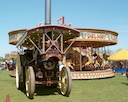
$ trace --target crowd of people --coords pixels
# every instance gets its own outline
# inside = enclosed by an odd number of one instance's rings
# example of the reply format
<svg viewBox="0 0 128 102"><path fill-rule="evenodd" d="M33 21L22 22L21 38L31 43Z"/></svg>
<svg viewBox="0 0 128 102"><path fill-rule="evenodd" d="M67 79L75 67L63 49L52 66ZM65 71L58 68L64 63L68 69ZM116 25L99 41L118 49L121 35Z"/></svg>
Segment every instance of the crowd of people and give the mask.
<svg viewBox="0 0 128 102"><path fill-rule="evenodd" d="M9 70L13 70L15 67L15 61L13 61L13 60L8 58L5 62L1 62L0 65L0 70L5 70L6 68L7 72Z"/></svg>
<svg viewBox="0 0 128 102"><path fill-rule="evenodd" d="M128 72L128 61L124 61L120 60L121 61L110 61L110 65L114 72L120 72L122 76L123 75L127 72Z"/></svg>

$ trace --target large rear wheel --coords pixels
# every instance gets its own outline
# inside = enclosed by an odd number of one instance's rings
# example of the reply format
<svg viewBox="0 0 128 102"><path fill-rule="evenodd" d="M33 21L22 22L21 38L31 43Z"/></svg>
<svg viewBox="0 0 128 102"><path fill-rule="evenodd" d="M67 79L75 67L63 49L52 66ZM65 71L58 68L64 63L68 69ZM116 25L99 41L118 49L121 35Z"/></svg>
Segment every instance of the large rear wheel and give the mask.
<svg viewBox="0 0 128 102"><path fill-rule="evenodd" d="M21 90L22 88L23 90L24 86L23 77L24 77L22 73L24 72L22 72L23 70L21 64L20 55L18 53L16 61L16 85L17 89Z"/></svg>
<svg viewBox="0 0 128 102"><path fill-rule="evenodd" d="M71 91L71 84L72 82L70 70L68 67L63 67L60 73L60 83L61 81L60 86L61 94L65 96L69 97L69 95Z"/></svg>
<svg viewBox="0 0 128 102"><path fill-rule="evenodd" d="M26 70L26 80L25 84L26 88L26 94L28 98L32 99L34 95L35 89L35 74L32 66L29 66Z"/></svg>

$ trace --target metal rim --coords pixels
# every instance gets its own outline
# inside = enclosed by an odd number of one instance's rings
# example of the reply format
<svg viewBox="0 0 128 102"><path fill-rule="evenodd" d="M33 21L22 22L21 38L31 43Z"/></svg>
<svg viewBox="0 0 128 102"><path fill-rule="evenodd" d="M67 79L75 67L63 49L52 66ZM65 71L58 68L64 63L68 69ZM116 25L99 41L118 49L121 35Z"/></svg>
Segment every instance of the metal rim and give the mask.
<svg viewBox="0 0 128 102"><path fill-rule="evenodd" d="M18 54L16 61L16 85L17 89L20 89L20 82L19 73L20 61L19 55Z"/></svg>
<svg viewBox="0 0 128 102"><path fill-rule="evenodd" d="M60 78L61 76L61 85L60 83L61 94L68 97L71 91L71 83L72 81L70 72L69 68L65 67L63 67L61 71Z"/></svg>
<svg viewBox="0 0 128 102"><path fill-rule="evenodd" d="M26 93L27 97L31 99L31 97L32 99L35 91L35 74L32 66L29 66L26 70L26 83L25 81L26 89Z"/></svg>

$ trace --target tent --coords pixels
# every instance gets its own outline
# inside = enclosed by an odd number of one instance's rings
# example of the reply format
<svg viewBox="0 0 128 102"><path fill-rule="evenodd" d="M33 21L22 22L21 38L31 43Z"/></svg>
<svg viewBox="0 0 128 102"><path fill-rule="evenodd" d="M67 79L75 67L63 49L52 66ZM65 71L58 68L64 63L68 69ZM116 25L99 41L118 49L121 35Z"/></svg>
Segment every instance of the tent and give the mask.
<svg viewBox="0 0 128 102"><path fill-rule="evenodd" d="M124 49L122 49L118 51L112 55L108 57L108 60L118 61L121 60L128 60L128 50Z"/></svg>

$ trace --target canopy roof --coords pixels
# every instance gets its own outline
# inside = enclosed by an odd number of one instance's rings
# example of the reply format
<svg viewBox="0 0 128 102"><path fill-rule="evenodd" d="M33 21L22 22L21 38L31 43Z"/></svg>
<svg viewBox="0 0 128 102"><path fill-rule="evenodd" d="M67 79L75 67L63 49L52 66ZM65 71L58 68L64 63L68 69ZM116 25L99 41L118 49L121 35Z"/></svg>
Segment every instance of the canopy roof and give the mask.
<svg viewBox="0 0 128 102"><path fill-rule="evenodd" d="M15 30L8 32L9 38L9 44L16 45L20 38L23 36L26 31L26 29L17 29L19 30Z"/></svg>
<svg viewBox="0 0 128 102"><path fill-rule="evenodd" d="M122 49L118 51L112 55L108 57L108 60L112 60L116 61L123 60L128 60L128 50L124 49Z"/></svg>
<svg viewBox="0 0 128 102"><path fill-rule="evenodd" d="M31 29L27 29L26 32L19 41L16 46L17 46L17 47L21 45L25 47L28 46L29 46L30 42L28 39L29 38L31 38L35 44L36 42L37 44L39 36L40 38L44 37L42 36L47 33L49 35L48 31L49 32L52 32L52 35L54 32L54 37L56 37L60 35L61 34L63 35L63 39L64 41L67 40L74 38L78 36L79 36L80 32L80 31L69 26L59 25L42 25L44 26L39 26Z"/></svg>

